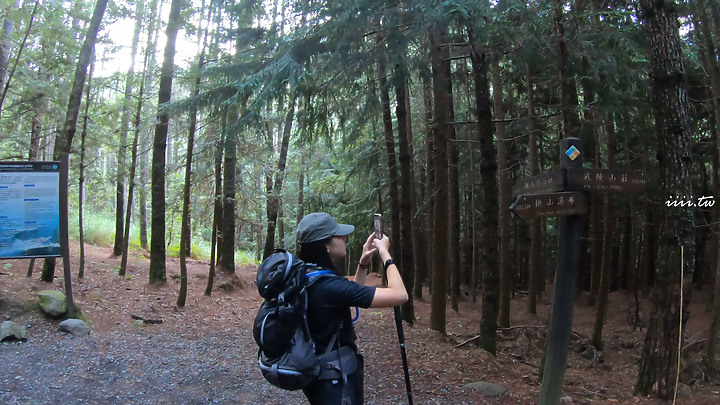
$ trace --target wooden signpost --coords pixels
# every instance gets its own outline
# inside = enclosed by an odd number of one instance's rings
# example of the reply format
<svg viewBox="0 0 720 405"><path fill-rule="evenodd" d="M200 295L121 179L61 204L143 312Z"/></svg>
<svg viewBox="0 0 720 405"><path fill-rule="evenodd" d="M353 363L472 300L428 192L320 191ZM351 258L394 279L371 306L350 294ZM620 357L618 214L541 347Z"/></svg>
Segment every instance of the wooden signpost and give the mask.
<svg viewBox="0 0 720 405"><path fill-rule="evenodd" d="M525 194L520 196L515 203L511 206L511 210L521 219L532 219L541 217L545 217L569 215L583 215L588 213L588 199L585 192L563 192L536 194Z"/></svg>
<svg viewBox="0 0 720 405"><path fill-rule="evenodd" d="M637 171L582 168L582 144L579 138L565 138L560 141L560 169L517 181L514 191L518 198L509 208L519 218L525 220L547 217L559 217L558 257L552 311L548 336L540 400L539 405L554 405L559 403L561 395L571 334L573 305L578 268L579 249L582 226L582 217L589 212L589 203L588 192L596 191L639 192L644 190L646 183L643 172Z"/></svg>

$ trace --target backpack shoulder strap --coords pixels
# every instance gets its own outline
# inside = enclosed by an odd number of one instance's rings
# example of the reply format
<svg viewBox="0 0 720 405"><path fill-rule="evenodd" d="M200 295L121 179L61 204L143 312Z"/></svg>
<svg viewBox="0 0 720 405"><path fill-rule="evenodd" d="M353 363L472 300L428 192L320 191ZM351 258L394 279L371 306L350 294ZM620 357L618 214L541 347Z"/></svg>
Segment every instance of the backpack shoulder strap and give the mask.
<svg viewBox="0 0 720 405"><path fill-rule="evenodd" d="M320 279L326 277L337 276L334 272L330 270L317 269L317 270L310 272L305 275L306 286L308 287Z"/></svg>

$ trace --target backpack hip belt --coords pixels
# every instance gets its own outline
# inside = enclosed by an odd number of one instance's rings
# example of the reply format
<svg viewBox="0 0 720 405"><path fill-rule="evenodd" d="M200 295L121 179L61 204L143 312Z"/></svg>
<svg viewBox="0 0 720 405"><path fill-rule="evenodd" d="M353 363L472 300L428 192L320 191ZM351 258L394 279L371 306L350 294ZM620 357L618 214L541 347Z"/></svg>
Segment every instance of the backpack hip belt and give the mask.
<svg viewBox="0 0 720 405"><path fill-rule="evenodd" d="M324 380L335 379L343 379L357 370L358 362L355 350L349 346L343 346L338 349L327 352L319 357L321 368L319 378Z"/></svg>

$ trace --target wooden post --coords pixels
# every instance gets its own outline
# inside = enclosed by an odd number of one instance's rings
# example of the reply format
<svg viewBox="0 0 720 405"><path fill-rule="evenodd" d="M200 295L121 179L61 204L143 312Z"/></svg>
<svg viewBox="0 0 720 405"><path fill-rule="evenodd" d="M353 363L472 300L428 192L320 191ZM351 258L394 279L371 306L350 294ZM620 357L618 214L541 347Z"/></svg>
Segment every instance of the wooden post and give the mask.
<svg viewBox="0 0 720 405"><path fill-rule="evenodd" d="M582 215L569 215L559 217L558 263L555 279L554 298L547 343L546 358L539 405L557 405L560 400L567 362L568 349L571 335L573 307L578 266L579 247L582 225ZM579 138L565 138L560 141L560 169L565 172L569 169L582 167L582 144Z"/></svg>
<svg viewBox="0 0 720 405"><path fill-rule="evenodd" d="M520 219L528 220L544 217L559 217L558 261L555 282L554 298L544 363L540 405L556 405L560 399L566 366L571 333L573 306L577 276L582 224L582 217L588 213L589 207L588 193L592 191L641 192L646 188L647 182L642 171L637 171L602 169L582 169L583 146L579 138L565 138L560 141L560 171L553 171L518 180L514 190L519 196L510 209Z"/></svg>

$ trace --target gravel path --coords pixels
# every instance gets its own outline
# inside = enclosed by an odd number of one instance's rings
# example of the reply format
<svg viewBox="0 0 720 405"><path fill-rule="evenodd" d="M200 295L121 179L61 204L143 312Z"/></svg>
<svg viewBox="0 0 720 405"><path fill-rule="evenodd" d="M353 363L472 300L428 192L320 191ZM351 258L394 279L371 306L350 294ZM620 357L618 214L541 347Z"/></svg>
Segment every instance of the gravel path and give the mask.
<svg viewBox="0 0 720 405"><path fill-rule="evenodd" d="M243 354L236 343L245 339L239 335L230 334L206 336L160 334L139 330L134 333L115 332L104 335L73 338L57 334L24 343L3 343L0 348L0 404L86 403L91 404L263 404L276 403L303 404L302 392L284 392L264 382L252 358Z"/></svg>
<svg viewBox="0 0 720 405"><path fill-rule="evenodd" d="M274 404L293 405L307 404L301 391L291 392L278 389L263 380L256 363L256 346L249 331L244 328L219 330L211 329L183 332L170 332L149 326L76 337L49 328L31 327L28 331L30 338L27 342L0 342L0 404L189 404ZM398 348L388 343L395 339L390 313L382 316L377 312L366 316L364 325L359 325L358 330L366 361L365 376L365 403L371 405L407 403ZM468 398L468 392L452 388L439 377L450 370L430 373L417 367L412 369L414 403L419 404L447 404L520 403L509 398L489 400ZM437 359L440 353L423 349L424 355ZM410 329L406 333L413 335L421 331ZM452 363L447 363L451 370L455 368Z"/></svg>

